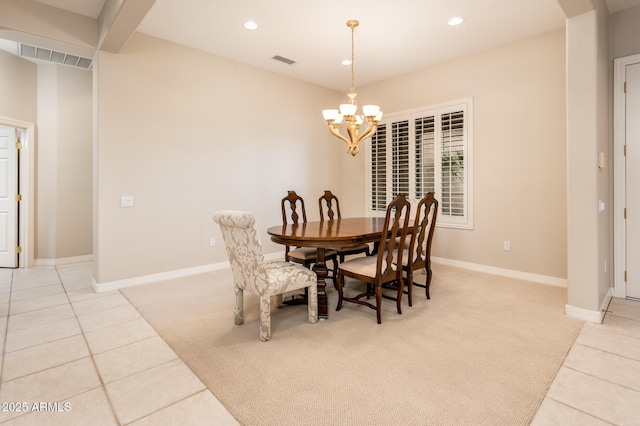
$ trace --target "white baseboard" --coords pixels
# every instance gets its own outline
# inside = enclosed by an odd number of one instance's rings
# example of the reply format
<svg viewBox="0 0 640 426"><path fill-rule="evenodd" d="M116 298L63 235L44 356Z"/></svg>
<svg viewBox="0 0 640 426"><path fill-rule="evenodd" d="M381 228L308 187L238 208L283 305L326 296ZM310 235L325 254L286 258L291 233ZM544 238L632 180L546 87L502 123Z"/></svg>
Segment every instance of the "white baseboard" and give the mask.
<svg viewBox="0 0 640 426"><path fill-rule="evenodd" d="M92 280L92 286L95 292L100 293L133 286L178 278L230 268L229 262L225 261L212 264L161 273L102 283L98 283ZM552 277L472 263L436 257L432 257L432 261L436 263L486 273L550 285L567 288L567 280L559 278ZM35 266L56 266L89 261L93 261L93 255L85 255L72 257L55 259L35 259ZM283 252L265 254L265 259L270 261L283 260ZM575 312L575 315L569 315L569 310L573 311L581 309L567 306L567 315L582 318L585 314L590 318L595 318L593 311L589 314ZM611 289L606 300L605 311L611 297Z"/></svg>
<svg viewBox="0 0 640 426"><path fill-rule="evenodd" d="M92 278L92 288L97 293L101 293L139 285L146 284L200 274L230 268L229 261L221 262L177 270L126 279L100 283L98 283ZM280 260L284 257L282 253L265 254L265 260Z"/></svg>
<svg viewBox="0 0 640 426"><path fill-rule="evenodd" d="M92 278L92 287L96 293L106 292L128 287L190 276L230 268L229 262L225 261L212 264L161 273L102 283L97 283ZM565 279L494 267L490 266L436 257L432 257L432 262L439 264L486 273L566 288L567 280ZM602 323L604 315L612 297L612 289L610 288L603 301L600 311L594 311L569 305L565 306L566 315L575 318L595 323ZM91 255L58 259L36 259L36 265L61 265L93 260ZM280 252L265 254L265 261L283 260L283 254Z"/></svg>
<svg viewBox="0 0 640 426"><path fill-rule="evenodd" d="M227 261L205 265L197 267L171 271L132 278L101 283L92 282L92 286L95 292L100 293L138 285L184 277L229 268L231 264ZM432 261L435 263L481 272L550 285L562 287L567 287L567 280L558 278L499 268L483 265L442 258L432 257ZM270 261L283 259L282 251L274 253L265 254L265 259Z"/></svg>
<svg viewBox="0 0 640 426"><path fill-rule="evenodd" d="M578 319L599 324L603 323L604 317L612 297L612 290L610 287L607 293L604 298L599 311L594 311L569 305L565 305L565 312L567 316Z"/></svg>
<svg viewBox="0 0 640 426"><path fill-rule="evenodd" d="M554 286L567 288L568 284L567 279L558 278L519 271L500 268L484 265L437 257L431 257L432 262L444 265L457 267L463 269L473 270L473 271L486 273L534 282Z"/></svg>
<svg viewBox="0 0 640 426"><path fill-rule="evenodd" d="M225 261L220 263L204 265L196 267L188 268L160 273L113 281L101 283L97 283L92 277L92 287L96 293L101 293L139 285L179 278L225 269L230 267L229 262Z"/></svg>
<svg viewBox="0 0 640 426"><path fill-rule="evenodd" d="M93 256L92 254L86 255L70 257L63 258L49 259L34 259L34 266L57 266L85 262L93 260Z"/></svg>

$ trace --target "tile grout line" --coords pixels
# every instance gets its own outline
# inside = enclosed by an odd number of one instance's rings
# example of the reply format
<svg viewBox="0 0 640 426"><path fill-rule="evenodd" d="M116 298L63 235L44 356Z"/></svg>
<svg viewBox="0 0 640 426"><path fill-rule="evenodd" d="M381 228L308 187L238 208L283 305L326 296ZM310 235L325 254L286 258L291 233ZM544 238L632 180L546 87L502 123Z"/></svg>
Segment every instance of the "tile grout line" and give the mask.
<svg viewBox="0 0 640 426"><path fill-rule="evenodd" d="M607 354L619 357L627 360L632 361L639 363L640 363L640 359L633 358L628 356L624 355L604 349L588 345L589 344L575 342L574 346L578 345L587 348L601 352ZM640 345L640 341L639 340L638 345ZM564 366L564 361L563 364Z"/></svg>
<svg viewBox="0 0 640 426"><path fill-rule="evenodd" d="M56 273L61 284L65 295L66 296L72 310L75 319L78 324L79 330L85 344L95 372L98 378L101 387L106 399L107 399L111 413L115 421L118 425L122 426L122 422L120 422L110 397L108 393L103 379L99 372L94 356L93 352L92 352L86 337L85 332L80 322L74 306L69 297L68 292L57 266L54 266ZM71 397L72 398L81 394L79 394ZM91 391L91 390L83 392L84 393Z"/></svg>
<svg viewBox="0 0 640 426"><path fill-rule="evenodd" d="M640 323L640 320L635 318L631 318L623 315L621 315L615 311L609 310L607 310L606 313L607 314L614 317L626 320L635 322L636 323ZM604 324L604 319L603 322Z"/></svg>
<svg viewBox="0 0 640 426"><path fill-rule="evenodd" d="M640 390L618 383L612 381L604 378L600 377L594 375L577 369L563 364L562 367L573 371L583 375L588 376L597 380L600 380L607 383L617 386L624 389L629 390L640 395Z"/></svg>
<svg viewBox="0 0 640 426"><path fill-rule="evenodd" d="M104 394L107 399L110 409L114 419L118 425L122 425L117 416L114 409L101 376L98 369L87 341L84 331L81 326L76 312L70 299L66 288L57 267L55 265L53 268L69 305L73 313L73 317L63 319L62 321L74 318L78 326L79 334L82 338L87 348L89 355L85 358L90 358ZM0 391L3 384L4 363L6 356L6 342L10 317L11 297L13 295L14 279L15 275L12 274L12 279L10 287L10 291L9 306L7 312L7 320L4 347L3 345L2 369L0 372ZM84 359L84 357L79 359L67 362L41 370L35 372L31 372L24 376L16 377L6 382L8 382L39 373ZM97 387L66 397L70 399L98 389ZM26 416L30 412L25 413L7 421L11 421ZM38 343L37 345L31 346L14 351L15 352L40 346ZM73 335L47 343L51 343L73 337L78 335ZM49 308L40 308L29 312L33 312ZM36 288L45 287L45 286L34 287ZM56 320L55 322L62 320Z"/></svg>
<svg viewBox="0 0 640 426"><path fill-rule="evenodd" d="M586 415L593 418L597 419L610 425L615 425L615 424L608 421L592 414L572 406L562 401L560 401L554 398L548 396L544 399L548 399L553 401L566 407Z"/></svg>
<svg viewBox="0 0 640 426"><path fill-rule="evenodd" d="M125 426L130 425L152 416L162 411L179 404L184 401L197 395L204 393L210 392L205 385L204 389L200 389L200 390L188 395L183 398L168 405L160 408L145 415L136 419L134 419L127 423L122 424L121 426Z"/></svg>
<svg viewBox="0 0 640 426"><path fill-rule="evenodd" d="M117 422L121 426L130 424L168 408L196 395L203 392L209 392L208 388L203 383L203 389L200 390L168 405L160 408L128 423L122 423L118 417L114 406L109 394L106 389L108 384L119 381L170 363L177 360L182 364L186 366L183 361L173 349L166 342L131 303L125 295L118 291L117 293L126 300L128 305L132 307L149 326L154 332L154 336L150 337L113 348L97 353L93 352L86 338L85 332L80 323L73 304L69 298L69 302L79 324L82 336L88 349L93 364L108 402L113 415ZM100 373L95 360L95 356L112 350L133 345L143 341L154 339L159 338L168 346L175 356L175 358L130 374L119 378L109 383L105 383ZM63 286L64 291L68 298L67 290L56 266L56 272ZM105 311L113 308L108 308L97 312Z"/></svg>
<svg viewBox="0 0 640 426"><path fill-rule="evenodd" d="M143 320L154 330L155 335L163 341L171 350L175 354L176 358L165 362L159 365L164 365L170 362L177 360L189 370L203 386L204 388L189 395L166 406L160 408L137 419L130 421L127 425L134 423L178 404L186 400L202 393L211 394L215 399L219 401L217 397L211 391L202 381L192 369L189 365L186 364L178 354L158 333L131 302L127 296L119 290L118 291L140 315ZM151 367L142 371L146 371L156 367ZM140 372L127 376L128 378Z"/></svg>
<svg viewBox="0 0 640 426"><path fill-rule="evenodd" d="M582 326L575 337L573 342L567 349L564 355L562 362L558 367L553 377L548 384L546 391L538 403L536 411L533 414L533 419L536 416L545 399L548 398L548 394L558 375L561 369L565 364L570 352L577 343L579 337L585 328L586 324L585 326L584 322Z"/></svg>
<svg viewBox="0 0 640 426"><path fill-rule="evenodd" d="M12 269L11 273L11 277L9 285L9 300L7 304L7 312L5 324L4 337L2 344L2 360L0 366L0 392L3 386L4 366L6 355L6 345L8 334L9 319L10 313L11 303L13 288L14 271Z"/></svg>
<svg viewBox="0 0 640 426"><path fill-rule="evenodd" d="M632 335L616 330L609 329L602 326L604 324L596 324L590 325L590 323L585 323L588 327L601 332L608 333L633 339L640 340L640 336L636 336ZM634 321L640 323L640 321L631 320L627 318L622 317L613 315L614 317L624 319L630 321Z"/></svg>

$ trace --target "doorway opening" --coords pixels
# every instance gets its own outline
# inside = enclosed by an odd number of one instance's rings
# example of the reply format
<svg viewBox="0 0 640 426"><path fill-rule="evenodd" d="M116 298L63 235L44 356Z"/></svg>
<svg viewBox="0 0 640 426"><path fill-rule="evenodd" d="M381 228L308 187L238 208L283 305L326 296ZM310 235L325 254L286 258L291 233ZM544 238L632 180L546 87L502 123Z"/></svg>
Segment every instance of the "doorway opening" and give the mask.
<svg viewBox="0 0 640 426"><path fill-rule="evenodd" d="M0 116L0 125L6 127L15 129L15 133L21 145L21 149L17 155L17 174L16 178L18 182L21 200L16 209L15 231L19 239L20 252L15 263L17 264L11 267L25 268L31 266L34 261L34 219L33 208L34 186L34 131L35 127L33 123Z"/></svg>
<svg viewBox="0 0 640 426"><path fill-rule="evenodd" d="M639 215L627 216L627 208L637 212L640 198L628 183L640 181L637 170L640 166L640 127L637 119L631 119L630 114L636 117L640 112L640 54L614 59L614 106L613 121L614 141L613 145L614 175L614 285L613 296L623 298L640 298L640 266L633 262L640 248L640 240L637 236L640 228L640 219ZM633 80L633 85L629 84Z"/></svg>

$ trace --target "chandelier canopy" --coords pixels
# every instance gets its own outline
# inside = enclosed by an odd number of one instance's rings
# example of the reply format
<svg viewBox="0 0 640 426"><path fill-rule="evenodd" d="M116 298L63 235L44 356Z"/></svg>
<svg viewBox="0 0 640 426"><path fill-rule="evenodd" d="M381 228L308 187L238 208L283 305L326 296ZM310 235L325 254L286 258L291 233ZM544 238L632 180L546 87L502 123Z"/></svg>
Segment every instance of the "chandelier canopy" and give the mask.
<svg viewBox="0 0 640 426"><path fill-rule="evenodd" d="M354 36L355 28L359 25L359 21L355 20L349 20L346 24L351 30L351 86L348 95L349 100L347 104L341 104L339 109L333 109L323 110L323 117L327 122L330 133L336 137L344 141L347 145L347 153L355 156L359 151L359 143L374 135L377 128L377 124L381 119L383 114L378 105L364 105L362 109L362 114L356 114L357 108L355 85L354 62ZM340 133L340 129L345 126L348 137ZM361 131L360 126L366 122L366 128Z"/></svg>

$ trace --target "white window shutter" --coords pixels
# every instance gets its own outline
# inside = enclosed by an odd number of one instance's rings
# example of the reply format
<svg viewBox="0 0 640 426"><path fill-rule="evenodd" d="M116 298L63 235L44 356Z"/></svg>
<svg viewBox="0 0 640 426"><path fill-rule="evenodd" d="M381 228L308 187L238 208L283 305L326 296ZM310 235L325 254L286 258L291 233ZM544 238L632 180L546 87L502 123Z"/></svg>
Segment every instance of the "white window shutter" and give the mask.
<svg viewBox="0 0 640 426"><path fill-rule="evenodd" d="M414 198L422 198L429 192L435 192L436 184L436 172L435 137L436 132L435 123L435 115L431 114L418 117L414 119L415 137L415 189Z"/></svg>
<svg viewBox="0 0 640 426"><path fill-rule="evenodd" d="M448 216L464 216L465 196L465 139L464 128L465 116L464 111L453 111L440 114L440 134L441 182L441 213Z"/></svg>
<svg viewBox="0 0 640 426"><path fill-rule="evenodd" d="M392 133L392 198L401 193L409 194L410 177L409 174L409 141L410 137L409 128L409 119L398 121L391 123Z"/></svg>
<svg viewBox="0 0 640 426"><path fill-rule="evenodd" d="M372 139L371 147L368 152L369 210L369 215L384 212L392 197L403 192L412 198L422 198L429 192L434 192L439 202L438 226L473 229L472 208L472 152L471 135L472 99L464 100L429 108L396 114L389 114L378 126L378 130Z"/></svg>
<svg viewBox="0 0 640 426"><path fill-rule="evenodd" d="M369 207L371 212L386 212L387 200L387 124L382 122L378 124L377 129L371 140L369 154L370 152L370 170L370 202Z"/></svg>

